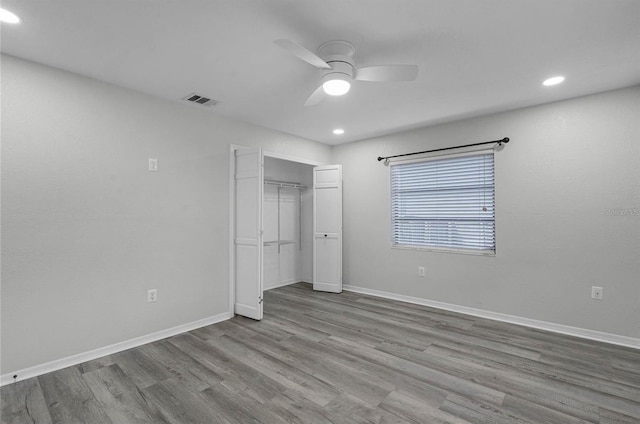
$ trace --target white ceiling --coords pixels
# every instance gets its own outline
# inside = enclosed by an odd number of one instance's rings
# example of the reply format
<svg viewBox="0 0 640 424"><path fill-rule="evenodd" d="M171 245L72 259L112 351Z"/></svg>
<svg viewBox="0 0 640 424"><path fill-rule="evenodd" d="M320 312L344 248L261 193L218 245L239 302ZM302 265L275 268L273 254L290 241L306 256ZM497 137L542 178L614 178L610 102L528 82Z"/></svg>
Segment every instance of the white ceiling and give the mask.
<svg viewBox="0 0 640 424"><path fill-rule="evenodd" d="M611 89L640 84L640 0L114 0L3 0L1 5L19 15L24 21L18 25L2 24L2 52L176 101L193 92L221 101L209 113L226 116L333 145L432 124L558 100ZM316 106L306 107L302 104L319 83L320 71L292 56L272 42L282 38L292 39L313 51L323 42L339 39L351 41L356 48L356 66L387 64L418 64L421 70L415 82L374 83L356 82L346 96L329 99ZM558 87L542 87L542 79L558 74L566 75L567 81ZM336 136L330 131L337 127L345 128L345 135Z"/></svg>

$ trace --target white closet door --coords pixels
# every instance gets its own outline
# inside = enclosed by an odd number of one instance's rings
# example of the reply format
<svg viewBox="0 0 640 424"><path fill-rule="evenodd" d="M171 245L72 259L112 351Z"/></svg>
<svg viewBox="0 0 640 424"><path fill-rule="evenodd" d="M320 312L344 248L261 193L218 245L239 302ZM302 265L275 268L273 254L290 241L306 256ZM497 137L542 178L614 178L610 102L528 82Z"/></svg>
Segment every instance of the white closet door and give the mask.
<svg viewBox="0 0 640 424"><path fill-rule="evenodd" d="M236 314L259 320L263 317L262 297L263 293L263 276L262 261L263 247L262 224L263 182L263 155L261 149L240 149L235 151L235 236L234 240L235 250L235 301L234 308Z"/></svg>
<svg viewBox="0 0 640 424"><path fill-rule="evenodd" d="M313 180L313 192L314 196L313 203L314 212L313 217L314 238L313 247L313 290L341 293L342 289L342 172L341 165L330 165L314 167Z"/></svg>

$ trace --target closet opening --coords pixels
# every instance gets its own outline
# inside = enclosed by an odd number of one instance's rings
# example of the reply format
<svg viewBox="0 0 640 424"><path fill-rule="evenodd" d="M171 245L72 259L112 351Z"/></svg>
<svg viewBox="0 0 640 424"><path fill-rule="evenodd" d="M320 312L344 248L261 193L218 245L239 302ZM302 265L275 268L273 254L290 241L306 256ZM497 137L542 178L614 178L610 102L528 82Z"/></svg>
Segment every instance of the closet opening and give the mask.
<svg viewBox="0 0 640 424"><path fill-rule="evenodd" d="M263 289L267 290L299 282L311 283L313 274L313 240L312 236L313 204L313 165L265 156L264 162L263 207Z"/></svg>
<svg viewBox="0 0 640 424"><path fill-rule="evenodd" d="M299 282L313 283L313 290L340 293L342 289L342 170L341 165L322 165L262 152L261 148L248 148L232 145L230 152L230 203L230 213L229 310L232 315L236 314L259 320L263 318L263 291Z"/></svg>

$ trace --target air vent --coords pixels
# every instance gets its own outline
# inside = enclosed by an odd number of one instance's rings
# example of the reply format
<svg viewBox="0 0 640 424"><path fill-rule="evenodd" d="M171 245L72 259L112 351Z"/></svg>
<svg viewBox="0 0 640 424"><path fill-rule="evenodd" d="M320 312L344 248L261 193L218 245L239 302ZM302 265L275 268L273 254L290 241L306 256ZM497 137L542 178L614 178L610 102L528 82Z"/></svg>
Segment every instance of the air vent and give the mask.
<svg viewBox="0 0 640 424"><path fill-rule="evenodd" d="M197 94L195 93L191 93L183 98L183 100L193 103L205 106L213 106L217 104L217 101Z"/></svg>

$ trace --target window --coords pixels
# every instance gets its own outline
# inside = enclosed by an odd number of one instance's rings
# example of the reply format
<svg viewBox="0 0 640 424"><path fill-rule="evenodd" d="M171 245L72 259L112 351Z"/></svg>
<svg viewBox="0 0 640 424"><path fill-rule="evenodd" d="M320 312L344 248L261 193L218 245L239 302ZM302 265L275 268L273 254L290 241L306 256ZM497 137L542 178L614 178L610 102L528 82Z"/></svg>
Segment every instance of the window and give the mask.
<svg viewBox="0 0 640 424"><path fill-rule="evenodd" d="M396 247L410 247L489 254L495 254L495 209L494 156L492 151L406 163L391 165L392 244Z"/></svg>

